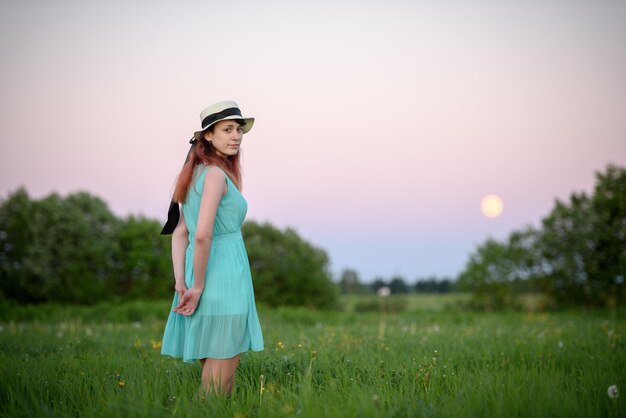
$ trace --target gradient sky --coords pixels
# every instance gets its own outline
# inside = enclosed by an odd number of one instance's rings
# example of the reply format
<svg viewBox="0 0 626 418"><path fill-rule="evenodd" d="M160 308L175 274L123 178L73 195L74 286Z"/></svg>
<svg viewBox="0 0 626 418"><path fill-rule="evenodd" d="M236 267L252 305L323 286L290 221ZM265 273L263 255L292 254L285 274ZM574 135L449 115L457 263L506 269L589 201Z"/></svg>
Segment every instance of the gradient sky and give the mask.
<svg viewBox="0 0 626 418"><path fill-rule="evenodd" d="M346 267L356 268L364 281L401 274L411 282L427 275L453 276L462 270L472 249L490 236L500 238L528 224L537 225L553 206L555 198L566 199L572 191L592 190L595 173L611 162L626 166L626 1L615 0L431 1L166 1L4 0L0 2L0 199L24 185L33 197L86 190L103 198L117 215L138 214L164 220L175 177L187 152L189 136L199 127L199 112L214 101L237 100L245 115L257 117L253 130L243 138L244 192L250 206L247 218L295 228L303 237L328 251L334 273ZM480 198L495 192L506 202L503 216L488 220L479 213Z"/></svg>

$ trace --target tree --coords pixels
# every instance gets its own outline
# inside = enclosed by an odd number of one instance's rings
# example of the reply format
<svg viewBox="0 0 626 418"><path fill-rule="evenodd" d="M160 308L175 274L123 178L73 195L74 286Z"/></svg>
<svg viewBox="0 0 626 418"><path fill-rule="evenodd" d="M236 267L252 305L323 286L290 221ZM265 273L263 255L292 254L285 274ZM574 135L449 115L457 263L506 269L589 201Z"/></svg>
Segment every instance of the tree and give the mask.
<svg viewBox="0 0 626 418"><path fill-rule="evenodd" d="M529 279L536 266L535 249L537 233L534 229L528 228L521 232L513 232L506 242L499 242L491 238L481 245L472 253L464 271L460 274L458 284L464 289L474 293L473 304L484 309L492 310L518 306L517 295L513 292L512 283L520 279Z"/></svg>
<svg viewBox="0 0 626 418"><path fill-rule="evenodd" d="M0 291L5 297L14 298L21 301L44 300L43 289L38 277L33 274L32 267L26 260L35 239L34 229L31 221L35 208L25 189L21 188L9 195L0 207Z"/></svg>
<svg viewBox="0 0 626 418"><path fill-rule="evenodd" d="M543 227L540 244L546 267L543 283L544 289L559 306L584 305L591 307L598 306L613 306L626 301L624 285L624 277L626 270L626 170L610 165L604 173L596 173L596 183L592 197L582 192L572 194L568 203L557 201L554 209L542 222Z"/></svg>
<svg viewBox="0 0 626 418"><path fill-rule="evenodd" d="M370 285L373 292L376 293L377 293L380 288L384 287L388 287L388 285L383 278L379 277L376 277L372 284Z"/></svg>
<svg viewBox="0 0 626 418"><path fill-rule="evenodd" d="M559 305L566 305L590 303L592 299L591 288L588 284L589 263L594 256L593 229L593 222L591 218L591 201L585 193L572 194L569 205L557 200L555 207L547 217L542 220L543 227L540 243L542 255L548 262L546 266L546 275L543 281L544 291L553 297Z"/></svg>
<svg viewBox="0 0 626 418"><path fill-rule="evenodd" d="M24 190L20 189L3 202L0 212L0 230L2 254L3 263L2 274L2 291L5 296L19 301L36 302L51 300L66 302L94 302L110 295L108 283L114 275L117 244L115 237L120 223L103 201L84 192L74 193L63 199L54 193L39 201L31 201Z"/></svg>
<svg viewBox="0 0 626 418"><path fill-rule="evenodd" d="M414 291L417 293L446 293L454 291L454 285L451 279L447 278L438 278L433 276L428 278L422 279L417 279L417 280L414 286Z"/></svg>
<svg viewBox="0 0 626 418"><path fill-rule="evenodd" d="M119 246L119 252L116 258L118 267L117 272L111 283L113 293L122 297L137 297L152 298L173 296L174 281L171 263L171 238L159 234L161 227L159 222L141 217L129 216L121 224L116 238Z"/></svg>
<svg viewBox="0 0 626 418"><path fill-rule="evenodd" d="M404 294L408 293L408 287L403 277L399 276L394 276L391 280L389 284L389 289L390 287L391 294Z"/></svg>
<svg viewBox="0 0 626 418"><path fill-rule="evenodd" d="M341 273L339 284L340 289L343 294L356 294L362 292L362 286L359 280L358 274L355 270L347 268L349 269L344 269Z"/></svg>
<svg viewBox="0 0 626 418"><path fill-rule="evenodd" d="M596 172L596 183L591 203L593 211L595 223L594 227L596 256L592 261L592 269L597 277L596 281L602 289L597 296L608 306L626 303L626 169L609 164L605 173Z"/></svg>
<svg viewBox="0 0 626 418"><path fill-rule="evenodd" d="M250 262L256 297L261 301L273 306L282 305L299 305L326 308L334 307L337 303L337 295L335 287L331 280L328 267L329 261L327 254L321 249L315 247L301 238L294 230L289 228L284 231L278 229L268 223L262 224L250 221L244 223L242 230Z"/></svg>

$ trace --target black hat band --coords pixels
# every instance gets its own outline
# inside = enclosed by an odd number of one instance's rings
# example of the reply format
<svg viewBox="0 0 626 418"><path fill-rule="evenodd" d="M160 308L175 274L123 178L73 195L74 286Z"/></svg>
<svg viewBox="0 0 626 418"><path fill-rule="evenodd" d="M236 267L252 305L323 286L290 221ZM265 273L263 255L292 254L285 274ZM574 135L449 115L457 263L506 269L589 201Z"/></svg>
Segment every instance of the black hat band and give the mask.
<svg viewBox="0 0 626 418"><path fill-rule="evenodd" d="M239 108L227 108L222 111L215 113L209 115L203 119L201 125L203 131L207 127L212 124L216 121L224 118L230 116L242 116Z"/></svg>

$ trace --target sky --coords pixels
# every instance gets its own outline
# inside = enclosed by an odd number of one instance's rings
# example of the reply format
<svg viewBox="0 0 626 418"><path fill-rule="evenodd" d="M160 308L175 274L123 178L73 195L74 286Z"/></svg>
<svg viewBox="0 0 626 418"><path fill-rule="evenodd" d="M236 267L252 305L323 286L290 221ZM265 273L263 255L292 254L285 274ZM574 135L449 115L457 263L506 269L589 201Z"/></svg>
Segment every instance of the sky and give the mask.
<svg viewBox="0 0 626 418"><path fill-rule="evenodd" d="M139 215L164 221L173 185L189 147L188 140L200 125L199 112L205 107L220 100L236 100L245 115L257 118L243 142L243 193L249 203L248 219L296 229L302 237L328 252L335 277L344 268L354 268L365 282L401 274L409 283L428 276L453 277L462 271L472 251L489 237L502 239L527 225L538 226L558 199L566 200L572 192L592 191L595 173L611 163L626 167L626 2L617 0L429 1L192 1L0 0L0 200L23 185L33 198L85 190L104 199L118 216ZM481 215L480 200L491 193L504 199L504 214L492 220Z"/></svg>

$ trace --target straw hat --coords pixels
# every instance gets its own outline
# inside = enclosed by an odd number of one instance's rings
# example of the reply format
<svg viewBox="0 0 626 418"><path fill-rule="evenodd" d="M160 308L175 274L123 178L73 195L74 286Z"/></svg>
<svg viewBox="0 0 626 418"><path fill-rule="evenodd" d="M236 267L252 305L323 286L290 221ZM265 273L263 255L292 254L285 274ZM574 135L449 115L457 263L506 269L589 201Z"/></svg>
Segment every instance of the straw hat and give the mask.
<svg viewBox="0 0 626 418"><path fill-rule="evenodd" d="M198 140L201 138L204 131L216 123L223 120L243 120L243 133L247 133L252 127L254 123L254 118L247 117L243 117L241 112L236 102L232 101L223 101L214 104L204 109L200 114L201 126L201 130L194 132L194 137L192 140Z"/></svg>

